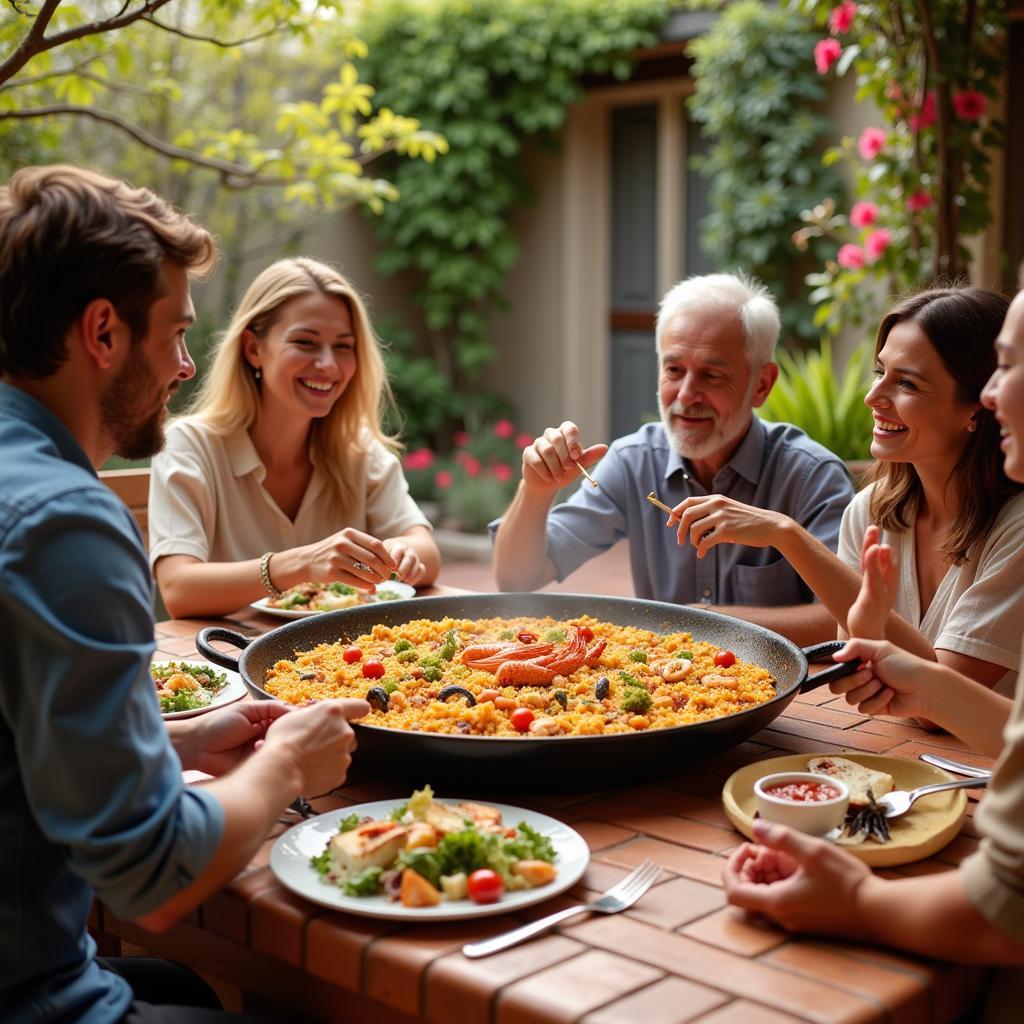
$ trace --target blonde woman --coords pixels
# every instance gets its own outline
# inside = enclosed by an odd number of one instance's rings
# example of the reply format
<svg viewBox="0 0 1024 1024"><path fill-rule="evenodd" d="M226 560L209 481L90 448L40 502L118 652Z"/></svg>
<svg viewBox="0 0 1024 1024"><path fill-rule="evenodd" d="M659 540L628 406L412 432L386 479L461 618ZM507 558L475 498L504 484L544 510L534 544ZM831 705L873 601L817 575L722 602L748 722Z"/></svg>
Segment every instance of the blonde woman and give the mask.
<svg viewBox="0 0 1024 1024"><path fill-rule="evenodd" d="M380 408L391 397L383 362L363 301L348 281L335 270L310 258L279 260L252 282L217 348L210 369L187 415L169 426L166 449L154 459L149 507L150 559L168 611L175 617L220 615L305 581L342 582L367 591L392 574L416 586L434 581L441 563L428 521L411 498L395 452L396 442L381 430Z"/></svg>

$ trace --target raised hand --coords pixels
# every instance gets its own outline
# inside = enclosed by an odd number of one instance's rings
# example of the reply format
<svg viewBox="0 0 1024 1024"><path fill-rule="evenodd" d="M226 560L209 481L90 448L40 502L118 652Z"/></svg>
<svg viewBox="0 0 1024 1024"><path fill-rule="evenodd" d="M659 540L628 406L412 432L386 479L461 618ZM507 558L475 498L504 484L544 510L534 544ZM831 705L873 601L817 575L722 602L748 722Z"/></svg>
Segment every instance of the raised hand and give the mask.
<svg viewBox="0 0 1024 1024"><path fill-rule="evenodd" d="M679 544L692 543L696 549L698 558L703 558L709 549L720 543L733 543L756 547L772 546L776 534L788 521L788 517L778 512L746 505L722 495L715 494L688 498L673 508L667 526L678 522L677 534Z"/></svg>
<svg viewBox="0 0 1024 1024"><path fill-rule="evenodd" d="M405 541L400 538L391 538L382 542L389 552L397 566L395 573L398 579L415 586L422 580L427 570L416 550Z"/></svg>
<svg viewBox="0 0 1024 1024"><path fill-rule="evenodd" d="M926 717L929 713L925 706L929 687L941 686L941 667L934 662L918 657L887 641L853 638L833 657L838 661L860 660L866 664L856 674L829 684L833 693L844 695L848 703L856 706L861 713L873 715L889 715L901 717Z"/></svg>
<svg viewBox="0 0 1024 1024"><path fill-rule="evenodd" d="M877 526L872 525L866 530L862 545L861 560L862 579L860 591L847 616L847 632L851 637L884 640L886 624L895 598L898 579L898 569L893 560L892 550L889 545L880 543L880 532Z"/></svg>
<svg viewBox="0 0 1024 1024"><path fill-rule="evenodd" d="M565 421L557 428L547 428L541 436L523 450L523 481L527 490L536 493L552 494L576 480L581 475L575 463L588 468L602 458L609 448L606 444L596 444L584 449L580 443L578 426L570 421Z"/></svg>
<svg viewBox="0 0 1024 1024"><path fill-rule="evenodd" d="M369 591L399 569L399 562L384 543L370 535L352 528L346 528L321 541L274 557L284 559L293 553L305 564L303 581L324 582L339 582Z"/></svg>

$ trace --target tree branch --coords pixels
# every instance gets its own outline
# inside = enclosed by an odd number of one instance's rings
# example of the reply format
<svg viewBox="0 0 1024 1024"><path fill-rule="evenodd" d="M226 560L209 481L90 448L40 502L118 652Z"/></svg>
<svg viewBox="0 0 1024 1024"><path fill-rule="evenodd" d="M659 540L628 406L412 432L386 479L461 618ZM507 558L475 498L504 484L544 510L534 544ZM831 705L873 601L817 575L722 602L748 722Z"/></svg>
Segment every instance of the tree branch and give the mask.
<svg viewBox="0 0 1024 1024"><path fill-rule="evenodd" d="M62 0L45 0L32 25L18 46L8 59L0 63L0 83L5 82L24 67L34 56L86 36L106 33L127 26L156 12L172 0L145 0L143 6L134 11L126 13L128 3L123 4L120 12L112 18L86 23L48 37L44 33Z"/></svg>
<svg viewBox="0 0 1024 1024"><path fill-rule="evenodd" d="M154 16L147 16L142 19L156 27L189 40L208 43L225 49L238 47L256 41L278 34L286 25L281 21L268 30L246 37L231 41L220 40L214 37L189 32L183 29L160 22Z"/></svg>

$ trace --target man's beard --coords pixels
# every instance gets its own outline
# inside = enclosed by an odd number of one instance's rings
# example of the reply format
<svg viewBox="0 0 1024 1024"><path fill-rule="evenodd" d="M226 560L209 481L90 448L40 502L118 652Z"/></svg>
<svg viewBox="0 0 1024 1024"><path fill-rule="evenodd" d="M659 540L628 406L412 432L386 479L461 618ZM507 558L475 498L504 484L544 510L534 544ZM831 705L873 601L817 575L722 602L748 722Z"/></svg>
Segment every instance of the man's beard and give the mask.
<svg viewBox="0 0 1024 1024"><path fill-rule="evenodd" d="M753 385L731 415L723 419L707 406L684 406L675 400L666 408L658 395L659 410L666 433L680 456L692 460L706 459L737 441L745 433L751 412L750 400L753 394ZM691 428L671 420L673 416L707 419L711 421L711 429Z"/></svg>
<svg viewBox="0 0 1024 1024"><path fill-rule="evenodd" d="M162 400L153 412L148 411L156 400L156 392L154 376L147 360L141 350L141 345L136 344L129 359L105 392L101 404L101 422L105 435L109 438L114 453L125 459L136 460L147 458L159 452L163 447L165 439L164 428L165 410Z"/></svg>

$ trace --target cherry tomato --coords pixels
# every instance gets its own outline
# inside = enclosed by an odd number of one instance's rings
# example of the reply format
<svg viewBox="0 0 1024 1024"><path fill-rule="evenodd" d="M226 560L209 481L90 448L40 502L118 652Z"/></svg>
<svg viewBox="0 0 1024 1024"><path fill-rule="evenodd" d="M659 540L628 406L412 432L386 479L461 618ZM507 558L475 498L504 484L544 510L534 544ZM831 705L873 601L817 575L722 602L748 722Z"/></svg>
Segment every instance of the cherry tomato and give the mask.
<svg viewBox="0 0 1024 1024"><path fill-rule="evenodd" d="M519 707L510 716L510 721L513 727L518 731L522 733L527 732L535 717L533 712L529 708Z"/></svg>
<svg viewBox="0 0 1024 1024"><path fill-rule="evenodd" d="M591 628L587 626L578 627L579 635L584 642L589 642L594 639L595 634Z"/></svg>
<svg viewBox="0 0 1024 1024"><path fill-rule="evenodd" d="M362 652L360 648L355 646L346 648L343 654L344 661L349 664L357 662L362 659Z"/></svg>
<svg viewBox="0 0 1024 1024"><path fill-rule="evenodd" d="M362 674L364 678L379 678L383 677L385 673L385 669L382 663L376 660L371 660L364 663L362 669Z"/></svg>
<svg viewBox="0 0 1024 1024"><path fill-rule="evenodd" d="M483 868L475 871L468 877L468 895L476 903L485 904L494 903L501 899L505 887L501 876L496 872L490 869Z"/></svg>
<svg viewBox="0 0 1024 1024"><path fill-rule="evenodd" d="M724 650L717 653L714 658L714 664L718 667L727 668L733 665L736 661L736 657L732 651Z"/></svg>

